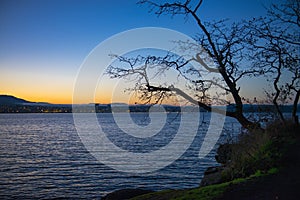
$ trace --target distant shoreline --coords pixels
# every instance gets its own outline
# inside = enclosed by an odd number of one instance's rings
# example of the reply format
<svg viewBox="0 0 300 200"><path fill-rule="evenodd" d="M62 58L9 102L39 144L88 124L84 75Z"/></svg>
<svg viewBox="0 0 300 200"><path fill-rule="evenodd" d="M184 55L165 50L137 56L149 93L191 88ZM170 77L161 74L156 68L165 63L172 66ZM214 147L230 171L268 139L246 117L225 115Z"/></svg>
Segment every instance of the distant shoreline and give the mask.
<svg viewBox="0 0 300 200"><path fill-rule="evenodd" d="M73 113L71 112L80 113L101 113L124 112L149 112L150 109L152 113L153 112L181 112L183 108L188 112L209 112L202 108L195 106L180 106L164 104L159 106L157 106L150 104L140 104L130 105L123 103L99 104L100 103L80 104L52 104L44 102L32 102L19 98L13 96L5 95L0 95L0 113ZM274 112L274 105L268 104L244 104L244 113ZM214 106L229 111L235 111L235 104L224 106ZM290 112L292 111L292 105L285 105L280 107L283 113ZM300 110L300 104L298 104L298 110Z"/></svg>
<svg viewBox="0 0 300 200"><path fill-rule="evenodd" d="M80 113L107 113L136 112L149 112L150 109L152 113L153 112L181 112L183 107L186 112L207 112L205 109L199 108L196 106L184 106L184 107L168 105L155 106L151 105L130 105L122 104L124 105L102 104L92 104L80 105L64 104L66 105L58 104L53 104L25 103L23 104L0 104L0 113L73 113L71 112ZM270 112L270 113L274 111L274 105L253 105L246 104L244 107L244 113L255 113ZM292 108L291 105L281 106L282 112L286 113L291 112ZM234 110L234 105L227 106L221 106L219 107L229 111ZM300 103L298 106L298 110L300 110Z"/></svg>

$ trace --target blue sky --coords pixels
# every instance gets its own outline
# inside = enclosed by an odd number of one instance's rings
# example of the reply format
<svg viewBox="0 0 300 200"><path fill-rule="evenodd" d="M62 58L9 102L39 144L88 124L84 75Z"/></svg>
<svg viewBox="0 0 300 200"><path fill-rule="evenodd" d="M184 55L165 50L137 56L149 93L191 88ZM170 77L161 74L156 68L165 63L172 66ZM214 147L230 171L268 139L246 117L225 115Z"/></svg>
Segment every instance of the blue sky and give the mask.
<svg viewBox="0 0 300 200"><path fill-rule="evenodd" d="M120 32L135 28L151 26L174 29L190 36L195 35L198 31L197 27L192 19L185 20L181 15L173 18L166 16L157 17L152 13L148 13L148 7L144 5L137 5L135 1L109 0L111 1L97 0L1 0L0 6L0 93L13 95L35 101L44 101L56 103L71 103L74 79L78 70L84 59L94 47L104 40ZM276 1L268 0L204 0L203 6L199 10L203 20L214 20L228 18L234 21L244 18L249 18L266 14L263 6L267 6Z"/></svg>

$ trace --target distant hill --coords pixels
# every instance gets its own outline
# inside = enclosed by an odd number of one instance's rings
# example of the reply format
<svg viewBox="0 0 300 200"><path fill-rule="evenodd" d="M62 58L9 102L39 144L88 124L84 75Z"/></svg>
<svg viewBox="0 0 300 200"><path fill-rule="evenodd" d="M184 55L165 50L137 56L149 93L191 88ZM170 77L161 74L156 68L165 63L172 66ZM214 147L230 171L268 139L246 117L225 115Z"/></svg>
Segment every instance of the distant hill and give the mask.
<svg viewBox="0 0 300 200"><path fill-rule="evenodd" d="M9 95L0 95L0 105L8 105L19 104L32 103L34 103L20 98L19 98Z"/></svg>

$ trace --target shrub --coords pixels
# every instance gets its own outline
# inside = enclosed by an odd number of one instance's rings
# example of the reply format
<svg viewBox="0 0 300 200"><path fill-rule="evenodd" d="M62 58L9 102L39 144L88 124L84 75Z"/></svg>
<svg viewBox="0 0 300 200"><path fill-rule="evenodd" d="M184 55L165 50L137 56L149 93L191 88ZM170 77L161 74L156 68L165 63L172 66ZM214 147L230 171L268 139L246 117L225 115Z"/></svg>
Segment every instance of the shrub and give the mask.
<svg viewBox="0 0 300 200"><path fill-rule="evenodd" d="M238 141L232 144L227 144L221 145L217 152L216 160L222 162L226 166L222 173L222 180L227 181L242 177L246 177L256 173L268 173L270 169L278 169L281 157L284 153L286 145L290 143L299 131L299 127L296 127L293 123L287 122L284 125L280 122L275 122L268 125L265 131L257 130L248 133L244 133L239 136Z"/></svg>

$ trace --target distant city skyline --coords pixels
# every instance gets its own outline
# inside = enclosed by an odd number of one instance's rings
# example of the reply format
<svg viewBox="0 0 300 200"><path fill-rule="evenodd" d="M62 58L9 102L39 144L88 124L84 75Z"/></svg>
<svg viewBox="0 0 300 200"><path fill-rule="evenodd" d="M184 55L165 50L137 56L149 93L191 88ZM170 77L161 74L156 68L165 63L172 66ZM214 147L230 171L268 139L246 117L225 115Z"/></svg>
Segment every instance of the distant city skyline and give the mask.
<svg viewBox="0 0 300 200"><path fill-rule="evenodd" d="M135 1L116 1L78 0L74 1L70 0L27 0L21 1L1 0L0 6L0 94L13 95L30 101L66 104L72 103L73 86L79 69L85 58L99 43L116 34L131 29L145 27L161 27L176 30L192 37L197 34L198 28L192 18L187 20L182 16L172 17L163 15L159 17L149 12L149 8L144 5L137 5ZM266 15L266 11L264 7L268 7L272 3L280 3L280 0L215 0L205 0L199 12L204 21L208 21L228 18L233 21ZM240 85L245 86L241 91L247 98L261 97L263 92L261 82L257 81L248 82L242 81ZM96 97L95 103L110 103L111 97L103 93Z"/></svg>

